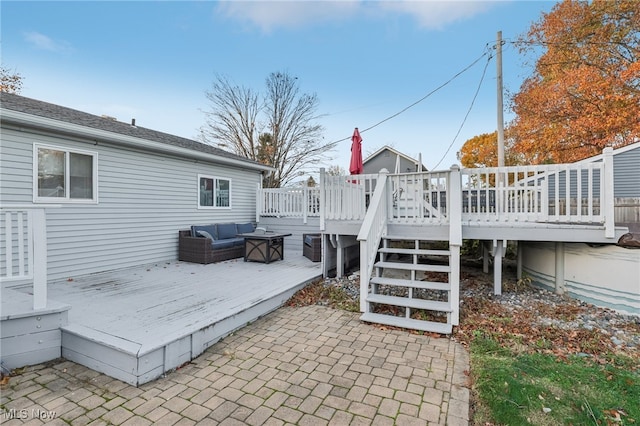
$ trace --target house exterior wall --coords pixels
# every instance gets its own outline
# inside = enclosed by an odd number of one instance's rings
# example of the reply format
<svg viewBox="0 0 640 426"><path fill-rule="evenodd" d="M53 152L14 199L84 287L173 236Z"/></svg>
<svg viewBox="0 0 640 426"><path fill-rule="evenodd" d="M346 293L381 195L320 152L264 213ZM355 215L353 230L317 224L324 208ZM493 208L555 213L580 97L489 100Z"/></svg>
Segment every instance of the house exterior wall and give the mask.
<svg viewBox="0 0 640 426"><path fill-rule="evenodd" d="M374 157L368 159L366 163L363 164L363 174L377 174L382 168L386 168L390 173L394 173L396 162L396 154L388 150L384 150ZM412 162L401 156L400 159L400 173L411 172L416 172L416 163Z"/></svg>
<svg viewBox="0 0 640 426"><path fill-rule="evenodd" d="M636 198L640 197L640 145L636 148L614 155L614 191L615 197Z"/></svg>
<svg viewBox="0 0 640 426"><path fill-rule="evenodd" d="M134 149L106 142L95 143L89 140L51 134L45 132L7 126L3 124L0 149L0 199L3 204L33 204L33 170L34 166L33 152L35 143L95 152L98 156L97 204L58 204L62 207L47 209L48 279L72 278L76 276L143 264L177 259L178 230L187 228L193 224L232 222L255 222L256 192L262 176L258 170L214 163ZM211 209L198 209L198 174L210 175L231 180L231 208Z"/></svg>
<svg viewBox="0 0 640 426"><path fill-rule="evenodd" d="M640 163L640 145L636 148L620 152L613 151L614 177L614 197L619 198L640 197L640 169L638 166ZM597 193L600 189L600 172L594 170L593 176L594 178L592 182ZM565 177L564 173L560 173L560 194L564 197L565 189ZM583 172L582 179L584 185L586 186L588 182L586 172ZM576 190L575 180L572 180L571 190L573 195ZM550 179L550 194L553 190L553 176ZM596 162L600 162L603 160L598 155Z"/></svg>

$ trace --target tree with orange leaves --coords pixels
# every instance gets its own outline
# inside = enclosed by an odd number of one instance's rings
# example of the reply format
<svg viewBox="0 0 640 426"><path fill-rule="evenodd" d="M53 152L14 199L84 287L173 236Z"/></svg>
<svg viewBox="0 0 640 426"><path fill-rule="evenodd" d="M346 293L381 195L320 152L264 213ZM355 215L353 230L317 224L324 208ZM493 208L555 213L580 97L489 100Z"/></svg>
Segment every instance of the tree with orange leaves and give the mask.
<svg viewBox="0 0 640 426"><path fill-rule="evenodd" d="M458 153L458 159L465 168L498 167L497 138L497 132L492 133L487 133L476 136L466 141ZM522 163L512 146L513 140L507 136L505 143L505 165L510 166Z"/></svg>
<svg viewBox="0 0 640 426"><path fill-rule="evenodd" d="M515 142L514 148L523 155L526 162L533 164L571 162L601 153L605 146L620 147L640 139L640 2L635 0L599 0L587 1L565 0L554 6L552 10L531 27L527 35L520 40L521 50L526 53L542 47L544 51L536 63L533 75L526 79L519 92L512 98L512 108L516 116L509 126L509 131Z"/></svg>
<svg viewBox="0 0 640 426"><path fill-rule="evenodd" d="M22 81L23 77L18 73L11 70L3 66L0 66L0 91L3 92L19 94L22 88Z"/></svg>

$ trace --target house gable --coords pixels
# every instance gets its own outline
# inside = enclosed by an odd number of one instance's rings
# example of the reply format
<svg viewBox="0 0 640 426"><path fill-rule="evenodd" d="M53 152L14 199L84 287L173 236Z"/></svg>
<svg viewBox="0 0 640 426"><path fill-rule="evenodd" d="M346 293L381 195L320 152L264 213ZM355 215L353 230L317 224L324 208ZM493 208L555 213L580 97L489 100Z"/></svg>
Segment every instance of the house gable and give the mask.
<svg viewBox="0 0 640 426"><path fill-rule="evenodd" d="M396 168L397 161L400 160L399 169L399 173L415 172L417 169L419 161L408 156L400 152L389 146L384 146L369 156L363 161L364 173L367 174L375 174L384 168L393 173ZM428 170L422 164L422 171Z"/></svg>

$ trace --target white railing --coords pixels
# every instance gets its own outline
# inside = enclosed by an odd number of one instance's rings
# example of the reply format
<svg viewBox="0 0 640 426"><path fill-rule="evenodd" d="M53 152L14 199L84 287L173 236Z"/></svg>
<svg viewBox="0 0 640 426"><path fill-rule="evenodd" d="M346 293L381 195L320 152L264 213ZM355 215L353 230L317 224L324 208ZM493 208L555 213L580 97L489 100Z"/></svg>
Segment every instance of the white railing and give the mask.
<svg viewBox="0 0 640 426"><path fill-rule="evenodd" d="M33 306L34 310L45 308L47 304L47 261L46 222L45 209L31 206L7 205L0 205L0 242L0 283L33 280Z"/></svg>
<svg viewBox="0 0 640 426"><path fill-rule="evenodd" d="M324 218L327 220L363 220L366 214L366 210L376 186L378 178L378 174L369 175L329 176L325 174L320 178L323 183Z"/></svg>
<svg viewBox="0 0 640 426"><path fill-rule="evenodd" d="M596 223L606 224L608 235L613 236L613 162L610 148L606 149L602 162L589 162L565 164L468 169L462 169L462 191L463 221L535 222Z"/></svg>
<svg viewBox="0 0 640 426"><path fill-rule="evenodd" d="M390 193L386 174L380 174L377 184L371 199L369 207L357 238L360 242L360 308L361 312L365 312L366 305L366 299L369 287L369 280L373 271L373 267L381 238L386 234L386 229L388 222L388 198Z"/></svg>
<svg viewBox="0 0 640 426"><path fill-rule="evenodd" d="M543 222L577 224L604 224L606 238L614 238L613 158L611 148L605 148L602 161L552 165L520 166L492 168L462 169L456 184L451 182L451 171L405 173L385 175L390 194L386 197L389 224L426 224L447 225L451 219L450 203L451 193L459 193L461 200L461 222ZM327 176L321 168L319 188L313 188L314 192L304 196L302 190L260 190L258 214L266 216L320 216L320 229L325 230L325 220L364 220L380 175Z"/></svg>
<svg viewBox="0 0 640 426"><path fill-rule="evenodd" d="M307 217L320 216L320 189L316 187L306 187L304 188L263 188L258 190L257 217L258 222L260 216L291 217L298 217L303 218L304 223L307 223Z"/></svg>
<svg viewBox="0 0 640 426"><path fill-rule="evenodd" d="M392 196L390 200L390 219L391 223L406 224L410 223L423 224L429 223L438 224L448 224L447 202L449 183L449 171L440 171L438 172L419 172L388 175L392 189Z"/></svg>

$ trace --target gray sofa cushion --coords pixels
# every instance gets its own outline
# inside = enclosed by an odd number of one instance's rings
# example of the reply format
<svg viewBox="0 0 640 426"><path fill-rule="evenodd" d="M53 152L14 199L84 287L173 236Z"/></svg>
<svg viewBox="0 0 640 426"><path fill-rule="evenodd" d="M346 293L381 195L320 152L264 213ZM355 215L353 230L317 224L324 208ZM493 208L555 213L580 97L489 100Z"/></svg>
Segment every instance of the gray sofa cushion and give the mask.
<svg viewBox="0 0 640 426"><path fill-rule="evenodd" d="M254 228L252 223L243 223L241 224L237 224L237 230L239 234L246 233L250 233L254 232Z"/></svg>
<svg viewBox="0 0 640 426"><path fill-rule="evenodd" d="M233 238L235 238L237 234L236 223L232 223L230 224L217 224L217 240L223 240Z"/></svg>
<svg viewBox="0 0 640 426"><path fill-rule="evenodd" d="M244 243L244 239L242 238L228 238L230 239L217 240L213 241L212 244L212 248L215 249L223 249L230 248L238 246L240 246Z"/></svg>
<svg viewBox="0 0 640 426"><path fill-rule="evenodd" d="M200 226L197 225L191 226L191 236L196 237L201 237L210 238L214 240L217 239L217 231L215 223L214 225L210 225Z"/></svg>

